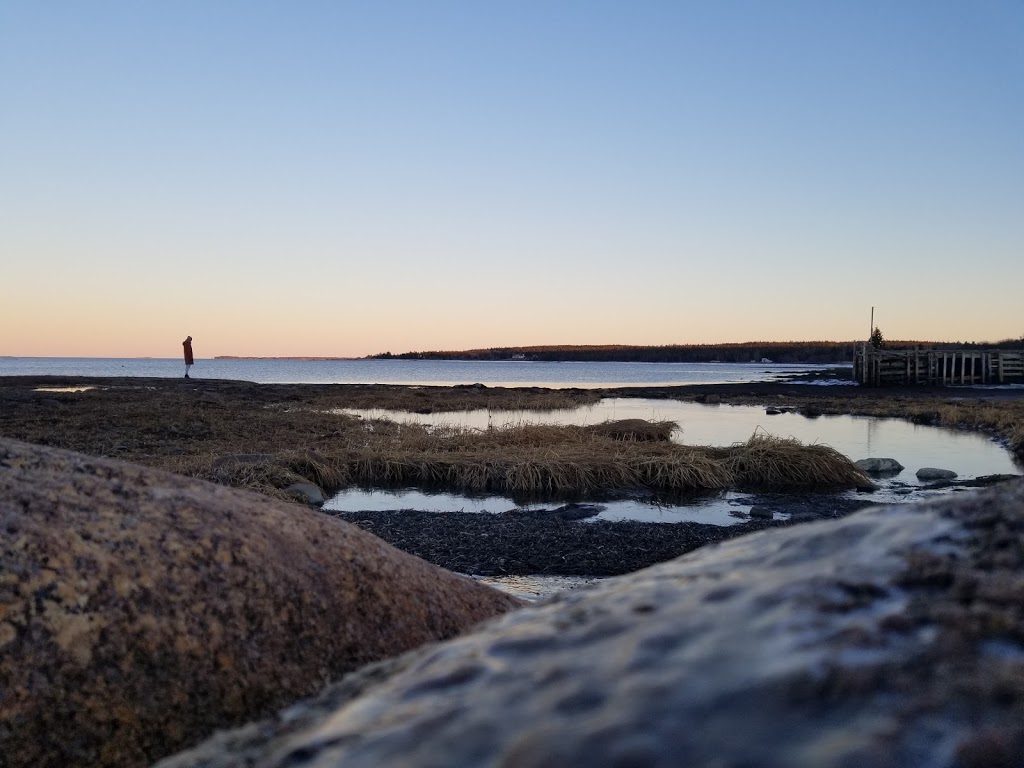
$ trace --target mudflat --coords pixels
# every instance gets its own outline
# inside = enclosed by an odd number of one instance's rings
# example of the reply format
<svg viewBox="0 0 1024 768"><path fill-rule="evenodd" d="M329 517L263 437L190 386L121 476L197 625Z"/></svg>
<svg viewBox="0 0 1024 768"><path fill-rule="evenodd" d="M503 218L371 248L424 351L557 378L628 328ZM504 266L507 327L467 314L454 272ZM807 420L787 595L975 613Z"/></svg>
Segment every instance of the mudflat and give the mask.
<svg viewBox="0 0 1024 768"><path fill-rule="evenodd" d="M695 458L680 459L656 427L623 435L563 432L554 427L487 446L466 443L455 464L408 428L384 422L369 422L338 413L346 408L438 412L488 408L496 410L549 410L591 404L603 397L664 398L706 403L761 405L792 409L805 414L850 414L904 418L919 423L983 431L998 438L1019 456L1024 456L1024 391L1017 389L889 389L774 383L585 389L506 388L481 386L419 387L383 385L258 384L240 381L62 377L0 377L0 436L123 460L290 500L294 486L309 483L329 493L361 479L352 473L368 467L379 476L408 482L444 470L439 482L490 482L490 477L518 472L529 482L564 483L569 491L586 480L631 481L623 456L633 455L635 466L692 467ZM405 550L450 569L493 575L534 573L604 575L629 572L705 545L762 528L794 523L760 519L725 528L694 523L617 523L574 521L534 515L425 514L411 509L378 513L347 513L344 517ZM796 492L791 498L798 520L840 517L872 503L869 493L855 500ZM699 482L730 483L713 472ZM415 458L432 450L429 461Z"/></svg>

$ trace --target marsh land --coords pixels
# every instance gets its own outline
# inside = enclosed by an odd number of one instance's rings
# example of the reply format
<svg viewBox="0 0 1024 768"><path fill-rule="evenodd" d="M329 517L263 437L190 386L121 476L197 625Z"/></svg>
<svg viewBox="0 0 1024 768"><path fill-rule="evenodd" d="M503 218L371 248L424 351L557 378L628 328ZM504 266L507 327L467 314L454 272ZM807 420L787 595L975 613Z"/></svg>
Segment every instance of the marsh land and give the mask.
<svg viewBox="0 0 1024 768"><path fill-rule="evenodd" d="M579 407L607 397L661 398L704 403L762 405L789 409L809 415L836 414L895 417L924 424L982 431L995 437L1019 457L1024 456L1024 393L1019 390L904 389L897 391L768 383L591 389L502 388L481 386L419 387L384 385L286 385L137 378L0 377L0 436L128 461L283 498L293 498L295 485L315 485L327 494L352 484L401 484L457 490L495 490L556 500L634 489L676 494L716 491L727 488L785 489L793 514L787 519L754 519L729 527L697 523L585 522L568 517L519 510L490 515L424 513L413 509L340 515L406 550L453 570L483 574L607 575L627 572L751 530L843 515L872 503L871 494L820 504L823 490L864 486L867 479L845 458L825 446L809 446L778 438L762 438L731 446L683 446L668 440L670 425L656 422L616 422L579 427L521 426L488 430L442 430L344 415L345 408L438 413L480 409L538 411Z"/></svg>

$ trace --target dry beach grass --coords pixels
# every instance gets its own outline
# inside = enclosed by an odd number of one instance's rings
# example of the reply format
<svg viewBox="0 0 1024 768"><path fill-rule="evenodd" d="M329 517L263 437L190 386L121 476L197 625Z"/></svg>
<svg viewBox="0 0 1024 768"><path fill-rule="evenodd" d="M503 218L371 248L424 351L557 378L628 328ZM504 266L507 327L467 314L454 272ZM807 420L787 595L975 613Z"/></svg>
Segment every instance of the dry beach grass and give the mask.
<svg viewBox="0 0 1024 768"><path fill-rule="evenodd" d="M844 413L911 418L916 422L985 430L1023 448L1024 398L992 395L967 399L958 391L883 391L770 384L621 389L582 393L563 390L321 385L258 385L241 382L0 377L0 436L118 458L281 498L291 483L310 481L329 492L353 483L404 483L558 496L641 486L661 490L747 486L849 485L860 482L847 460L826 446L806 446L760 434L741 446L685 447L668 441L675 423L632 421L577 427L512 426L475 432L355 418L337 412L346 408L397 410L412 397L421 409L444 411L488 403L503 410L512 403L523 409L563 407L578 397L583 405L601 396L652 397L793 408L807 414ZM708 543L762 527L790 524L777 519L724 527L687 523L621 523L560 521L546 516L519 519L509 515L354 513L345 517L400 547L442 566L491 573L624 574ZM803 519L842 516L871 503L869 494L841 503L835 494L790 494L785 511L803 511ZM38 391L39 386L94 387L84 392Z"/></svg>
<svg viewBox="0 0 1024 768"><path fill-rule="evenodd" d="M753 436L747 443L721 448L624 439L580 426L525 426L485 430L433 430L411 426L398 427L384 436L376 423L373 438L349 461L355 482L371 484L399 484L528 495L590 494L636 486L667 494L738 487L778 487L864 485L868 481L846 457L826 446L808 446L766 435ZM614 433L615 422L602 426Z"/></svg>
<svg viewBox="0 0 1024 768"><path fill-rule="evenodd" d="M572 494L579 496L635 486L671 494L731 487L808 487L864 484L867 480L846 458L826 446L807 446L761 434L744 444L726 447L682 446L669 441L673 423L632 420L587 426L508 426L484 430L427 427L381 420L365 420L336 412L356 402L365 405L367 387L258 385L235 382L185 382L162 380L45 381L48 386L93 386L80 392L40 391L37 380L0 380L0 434L20 440L121 459L281 497L287 485L307 480L330 492L353 483L380 485L407 484L455 490L500 492L524 496ZM571 402L575 395L534 389L496 394L485 388L452 388L436 394L438 403L413 395L425 407L447 408L468 393L470 400L486 395L503 404L514 401L525 406ZM407 387L382 387L376 404L390 407L410 396Z"/></svg>

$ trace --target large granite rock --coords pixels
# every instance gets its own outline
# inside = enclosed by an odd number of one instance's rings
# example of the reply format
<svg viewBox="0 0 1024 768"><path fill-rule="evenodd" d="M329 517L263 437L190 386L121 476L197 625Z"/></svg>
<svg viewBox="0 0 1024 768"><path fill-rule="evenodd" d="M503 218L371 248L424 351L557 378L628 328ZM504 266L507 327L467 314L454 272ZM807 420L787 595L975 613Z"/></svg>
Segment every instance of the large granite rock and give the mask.
<svg viewBox="0 0 1024 768"><path fill-rule="evenodd" d="M453 767L754 766L767 767L1017 766L1024 762L1024 484L924 506L875 508L838 520L749 535L498 618L467 635L362 671L269 721L215 737L205 745L160 764L160 768L371 768L382 766Z"/></svg>
<svg viewBox="0 0 1024 768"><path fill-rule="evenodd" d="M202 739L218 728L265 716L286 703L317 692L325 683L369 662L459 633L482 619L520 605L518 600L399 552L369 534L318 513L256 495L120 463L0 439L0 766L142 766Z"/></svg>

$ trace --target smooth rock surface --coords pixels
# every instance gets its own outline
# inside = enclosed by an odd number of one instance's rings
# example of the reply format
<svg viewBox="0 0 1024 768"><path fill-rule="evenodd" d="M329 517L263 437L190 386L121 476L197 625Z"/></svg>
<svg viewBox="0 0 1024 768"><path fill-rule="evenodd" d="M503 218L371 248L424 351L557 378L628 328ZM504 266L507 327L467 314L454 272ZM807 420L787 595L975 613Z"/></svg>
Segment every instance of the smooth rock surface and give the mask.
<svg viewBox="0 0 1024 768"><path fill-rule="evenodd" d="M521 605L518 600L400 552L363 531L300 506L136 466L0 439L0 766L143 766L203 739L216 729L264 716L365 664L460 632L485 618Z"/></svg>
<svg viewBox="0 0 1024 768"><path fill-rule="evenodd" d="M855 465L868 474L882 474L897 473L903 470L904 466L894 459L890 458L868 458L855 461Z"/></svg>
<svg viewBox="0 0 1024 768"><path fill-rule="evenodd" d="M322 506L325 502L325 498L322 490L316 484L305 482L291 484L284 489L285 493L289 494L297 500L313 506Z"/></svg>
<svg viewBox="0 0 1024 768"><path fill-rule="evenodd" d="M958 476L956 472L950 470L938 468L931 468L927 467L919 469L916 473L916 477L920 480L947 480L954 479Z"/></svg>
<svg viewBox="0 0 1024 768"><path fill-rule="evenodd" d="M220 735L198 749L161 763L161 768L259 768L496 767L727 766L856 768L1016 766L1024 753L1024 554L1024 483L925 505L875 508L838 520L752 534L504 616L467 635L357 673L272 720Z"/></svg>

